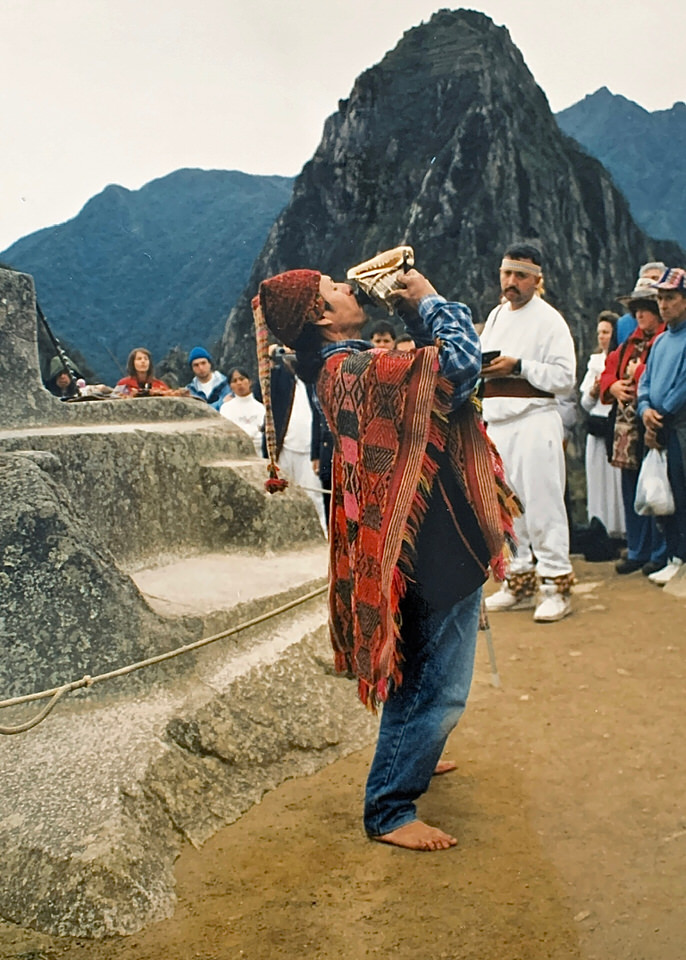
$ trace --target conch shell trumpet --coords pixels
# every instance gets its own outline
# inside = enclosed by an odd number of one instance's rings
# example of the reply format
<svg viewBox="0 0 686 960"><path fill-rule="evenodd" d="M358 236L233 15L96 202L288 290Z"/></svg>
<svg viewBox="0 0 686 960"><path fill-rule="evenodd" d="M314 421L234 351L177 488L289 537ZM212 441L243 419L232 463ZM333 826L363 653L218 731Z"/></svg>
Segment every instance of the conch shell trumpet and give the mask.
<svg viewBox="0 0 686 960"><path fill-rule="evenodd" d="M393 307L386 299L388 294L400 286L399 279L414 263L414 252L412 247L403 245L380 253L371 259L351 268L347 272L347 279L353 282L371 301L384 306L389 313L393 313Z"/></svg>

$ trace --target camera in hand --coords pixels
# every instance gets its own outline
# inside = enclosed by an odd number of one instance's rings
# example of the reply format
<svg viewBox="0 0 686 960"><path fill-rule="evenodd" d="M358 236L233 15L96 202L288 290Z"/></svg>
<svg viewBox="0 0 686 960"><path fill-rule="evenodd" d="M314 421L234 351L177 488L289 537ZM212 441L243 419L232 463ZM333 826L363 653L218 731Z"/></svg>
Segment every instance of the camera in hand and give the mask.
<svg viewBox="0 0 686 960"><path fill-rule="evenodd" d="M482 367L485 367L491 364L495 359L501 355L501 350L493 350L482 353Z"/></svg>

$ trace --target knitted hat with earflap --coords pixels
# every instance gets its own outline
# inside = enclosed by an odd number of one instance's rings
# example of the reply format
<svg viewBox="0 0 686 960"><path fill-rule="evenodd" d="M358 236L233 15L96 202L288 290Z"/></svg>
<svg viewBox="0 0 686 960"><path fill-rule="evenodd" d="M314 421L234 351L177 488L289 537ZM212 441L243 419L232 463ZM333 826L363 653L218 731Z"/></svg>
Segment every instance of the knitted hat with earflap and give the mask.
<svg viewBox="0 0 686 960"><path fill-rule="evenodd" d="M285 489L287 480L279 478L275 455L276 447L276 436L271 403L269 343L268 329L279 341L294 349L306 323L315 323L324 316L325 302L319 291L321 275L318 271L299 269L279 274L262 282L257 296L252 299L252 307L255 324L259 375L265 412L265 435L269 462L268 467L269 478L264 485L270 493Z"/></svg>

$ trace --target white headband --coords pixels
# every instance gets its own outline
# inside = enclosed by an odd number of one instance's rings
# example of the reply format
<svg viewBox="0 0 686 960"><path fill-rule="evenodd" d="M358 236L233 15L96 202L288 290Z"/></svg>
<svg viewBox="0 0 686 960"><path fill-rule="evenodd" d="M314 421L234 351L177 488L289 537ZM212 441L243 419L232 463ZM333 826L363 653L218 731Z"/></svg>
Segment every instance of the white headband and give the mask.
<svg viewBox="0 0 686 960"><path fill-rule="evenodd" d="M500 267L500 271L513 271L527 273L538 277L542 276L541 267L530 261L515 260L503 258Z"/></svg>

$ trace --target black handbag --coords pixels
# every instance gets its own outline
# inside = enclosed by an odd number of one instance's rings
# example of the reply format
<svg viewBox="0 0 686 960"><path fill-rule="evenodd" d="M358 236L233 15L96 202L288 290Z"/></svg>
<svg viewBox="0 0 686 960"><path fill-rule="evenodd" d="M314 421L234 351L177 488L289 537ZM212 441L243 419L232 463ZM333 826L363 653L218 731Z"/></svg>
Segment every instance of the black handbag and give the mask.
<svg viewBox="0 0 686 960"><path fill-rule="evenodd" d="M588 433L592 436L607 440L610 435L610 420L609 416L588 415L586 424Z"/></svg>

